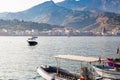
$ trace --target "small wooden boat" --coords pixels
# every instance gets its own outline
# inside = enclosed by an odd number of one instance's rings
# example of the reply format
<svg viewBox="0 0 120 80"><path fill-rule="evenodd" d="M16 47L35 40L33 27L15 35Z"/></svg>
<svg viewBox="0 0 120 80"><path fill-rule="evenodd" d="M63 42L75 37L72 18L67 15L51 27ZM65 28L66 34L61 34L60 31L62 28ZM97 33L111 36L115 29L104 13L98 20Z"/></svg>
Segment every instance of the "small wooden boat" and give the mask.
<svg viewBox="0 0 120 80"><path fill-rule="evenodd" d="M120 72L119 68L114 68L109 66L97 65L92 65L93 68L98 74L99 75L102 77L108 78L111 79L120 79Z"/></svg>
<svg viewBox="0 0 120 80"><path fill-rule="evenodd" d="M34 46L38 44L38 43L35 39L38 37L31 37L33 38L28 38L27 42L28 42L30 46Z"/></svg>

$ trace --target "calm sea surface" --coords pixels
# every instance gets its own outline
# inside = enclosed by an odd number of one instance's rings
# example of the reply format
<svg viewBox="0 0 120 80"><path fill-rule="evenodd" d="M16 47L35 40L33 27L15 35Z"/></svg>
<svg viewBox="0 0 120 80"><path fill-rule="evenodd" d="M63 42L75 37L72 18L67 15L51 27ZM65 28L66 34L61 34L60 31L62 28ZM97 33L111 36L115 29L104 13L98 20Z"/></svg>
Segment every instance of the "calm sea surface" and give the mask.
<svg viewBox="0 0 120 80"><path fill-rule="evenodd" d="M64 54L70 54L87 56L98 57L100 56L105 58L106 57L114 57L119 56L116 54L116 50L119 46L120 49L120 37L38 37L37 42L38 40L38 45L34 46L28 46L26 39L30 37L6 37L2 36L4 37L0 37L0 80L43 80L40 76L36 71L37 67L42 64L55 65L56 65L56 60L52 57L53 55ZM78 71L79 67L79 64L73 61L66 62L68 61L61 61L60 59L60 66L64 66L63 67L71 70L72 71Z"/></svg>

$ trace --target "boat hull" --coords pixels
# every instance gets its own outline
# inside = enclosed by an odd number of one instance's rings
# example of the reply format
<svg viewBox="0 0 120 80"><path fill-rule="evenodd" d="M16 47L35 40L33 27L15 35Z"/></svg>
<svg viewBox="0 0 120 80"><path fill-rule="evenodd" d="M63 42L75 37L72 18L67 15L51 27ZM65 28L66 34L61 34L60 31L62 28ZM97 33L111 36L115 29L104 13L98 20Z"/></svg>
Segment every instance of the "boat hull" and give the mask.
<svg viewBox="0 0 120 80"><path fill-rule="evenodd" d="M40 67L39 68L38 66L37 71L41 76L42 77L47 80L52 80L54 75L50 75L46 72Z"/></svg>
<svg viewBox="0 0 120 80"><path fill-rule="evenodd" d="M92 66L93 68L98 74L99 75L102 77L113 79L120 79L120 71L115 71L114 68L105 67L101 66L93 66L95 65Z"/></svg>
<svg viewBox="0 0 120 80"><path fill-rule="evenodd" d="M44 65L43 65L39 67L38 66L37 71L41 76L42 77L47 80L78 80L77 76L74 75L76 74L72 74L67 71L60 68L59 67L58 75L57 72L57 67L51 66L47 66L47 67Z"/></svg>
<svg viewBox="0 0 120 80"><path fill-rule="evenodd" d="M28 42L30 46L34 46L38 44L36 41L28 41Z"/></svg>

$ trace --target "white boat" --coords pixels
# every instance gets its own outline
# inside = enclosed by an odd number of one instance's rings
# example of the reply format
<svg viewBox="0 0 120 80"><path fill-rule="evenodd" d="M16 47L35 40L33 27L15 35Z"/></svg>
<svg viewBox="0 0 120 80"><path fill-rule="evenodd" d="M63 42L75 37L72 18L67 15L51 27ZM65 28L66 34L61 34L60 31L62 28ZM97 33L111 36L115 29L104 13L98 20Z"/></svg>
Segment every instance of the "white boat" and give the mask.
<svg viewBox="0 0 120 80"><path fill-rule="evenodd" d="M108 78L111 79L120 79L120 70L118 68L114 68L109 66L97 65L92 65L93 68L98 74L99 75L102 77Z"/></svg>
<svg viewBox="0 0 120 80"><path fill-rule="evenodd" d="M82 78L85 78L83 80L96 80L94 76L92 74L88 69L87 67L82 67L81 70L82 68L82 72L83 73L79 74L72 73L64 69L62 69L57 66L58 67L53 66L49 66L45 65L43 67L43 65L39 67L38 66L37 71L41 76L42 77L47 80L82 80ZM59 55L57 56L53 56L57 59L64 59L76 61L81 62L88 62L89 63L98 61L98 58L86 57L82 56L68 55Z"/></svg>
<svg viewBox="0 0 120 80"><path fill-rule="evenodd" d="M102 77L108 78L111 79L120 79L120 58L114 58L116 59L111 58L107 58L105 61L105 63L107 63L107 65L105 64L93 65L92 66L93 68L98 74L99 75ZM119 47L117 50L117 54L119 54Z"/></svg>
<svg viewBox="0 0 120 80"><path fill-rule="evenodd" d="M73 74L64 69L59 69L61 68L57 69L57 67L53 66L41 65L41 66L37 68L37 71L44 79L49 80L77 80L80 78L75 74ZM58 69L58 73L57 71Z"/></svg>

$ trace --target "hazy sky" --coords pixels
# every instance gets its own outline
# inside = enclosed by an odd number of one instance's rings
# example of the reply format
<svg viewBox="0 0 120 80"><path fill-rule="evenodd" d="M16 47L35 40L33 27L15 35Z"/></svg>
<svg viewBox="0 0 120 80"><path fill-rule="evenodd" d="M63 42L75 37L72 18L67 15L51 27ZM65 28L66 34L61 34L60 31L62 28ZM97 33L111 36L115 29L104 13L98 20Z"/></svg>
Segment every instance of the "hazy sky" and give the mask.
<svg viewBox="0 0 120 80"><path fill-rule="evenodd" d="M0 12L16 12L20 11L25 10L34 6L35 5L42 3L46 1L51 1L49 0L0 0ZM64 0L52 0L55 2L59 2Z"/></svg>

